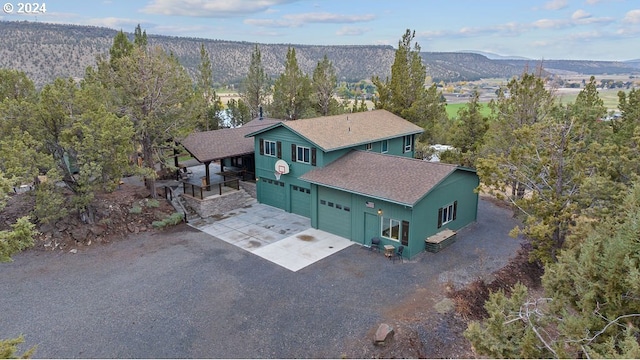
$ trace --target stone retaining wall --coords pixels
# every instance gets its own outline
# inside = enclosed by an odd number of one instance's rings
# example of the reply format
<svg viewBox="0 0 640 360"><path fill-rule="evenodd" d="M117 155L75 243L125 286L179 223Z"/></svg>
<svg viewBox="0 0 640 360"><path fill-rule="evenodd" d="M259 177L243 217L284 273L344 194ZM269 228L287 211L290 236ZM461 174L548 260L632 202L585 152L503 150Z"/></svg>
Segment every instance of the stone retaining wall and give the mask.
<svg viewBox="0 0 640 360"><path fill-rule="evenodd" d="M243 181L240 181L240 187L249 195L255 199L257 199L257 190L256 183Z"/></svg>
<svg viewBox="0 0 640 360"><path fill-rule="evenodd" d="M242 207L246 205L248 199L248 195L245 191L241 190L227 193L218 196L206 198L202 200L187 195L183 195L184 200L199 216L204 218L216 215L220 215Z"/></svg>

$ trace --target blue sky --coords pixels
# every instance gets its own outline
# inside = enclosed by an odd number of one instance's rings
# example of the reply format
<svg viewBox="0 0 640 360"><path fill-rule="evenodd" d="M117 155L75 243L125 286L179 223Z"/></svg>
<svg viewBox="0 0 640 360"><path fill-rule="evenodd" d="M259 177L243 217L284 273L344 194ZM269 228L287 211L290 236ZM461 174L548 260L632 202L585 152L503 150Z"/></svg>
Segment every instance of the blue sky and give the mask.
<svg viewBox="0 0 640 360"><path fill-rule="evenodd" d="M18 1L1 0L14 6L12 13L0 12L0 20L21 20L101 26L132 31L138 22L150 34L155 34L265 43L360 45L387 44L395 47L406 29L416 30L416 39L424 51L449 51L474 50L539 59L627 60L640 58L640 0L389 0L385 1L369 0L299 0L103 0L67 1L59 0L39 1L46 5L46 13L37 15L17 14Z"/></svg>

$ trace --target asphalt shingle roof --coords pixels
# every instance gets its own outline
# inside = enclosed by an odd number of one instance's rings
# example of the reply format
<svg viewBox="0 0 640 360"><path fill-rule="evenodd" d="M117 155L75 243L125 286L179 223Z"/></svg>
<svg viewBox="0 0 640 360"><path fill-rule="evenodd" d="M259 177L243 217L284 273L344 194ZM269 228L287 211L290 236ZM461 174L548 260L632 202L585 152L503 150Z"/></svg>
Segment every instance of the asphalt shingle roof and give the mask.
<svg viewBox="0 0 640 360"><path fill-rule="evenodd" d="M329 151L401 136L422 133L424 129L386 110L375 110L371 111L352 113L282 122L280 126L286 127L310 141L325 151Z"/></svg>
<svg viewBox="0 0 640 360"><path fill-rule="evenodd" d="M199 162L211 161L246 154L254 153L254 138L244 136L250 133L280 122L279 120L264 118L263 120L255 119L237 128L229 128L193 133L180 142Z"/></svg>
<svg viewBox="0 0 640 360"><path fill-rule="evenodd" d="M314 169L301 176L300 179L317 184L361 194L402 204L413 206L439 183L459 167L448 164L427 162L422 160L367 151L352 151L344 156L324 167Z"/></svg>

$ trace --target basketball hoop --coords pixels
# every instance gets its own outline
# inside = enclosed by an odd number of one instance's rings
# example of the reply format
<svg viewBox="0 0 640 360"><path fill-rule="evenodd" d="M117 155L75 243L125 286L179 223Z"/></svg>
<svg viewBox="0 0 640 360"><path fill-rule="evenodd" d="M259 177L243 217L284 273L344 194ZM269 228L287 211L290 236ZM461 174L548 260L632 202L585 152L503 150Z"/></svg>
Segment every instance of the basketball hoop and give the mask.
<svg viewBox="0 0 640 360"><path fill-rule="evenodd" d="M274 173L276 180L278 180L279 181L282 174L282 173L277 171Z"/></svg>

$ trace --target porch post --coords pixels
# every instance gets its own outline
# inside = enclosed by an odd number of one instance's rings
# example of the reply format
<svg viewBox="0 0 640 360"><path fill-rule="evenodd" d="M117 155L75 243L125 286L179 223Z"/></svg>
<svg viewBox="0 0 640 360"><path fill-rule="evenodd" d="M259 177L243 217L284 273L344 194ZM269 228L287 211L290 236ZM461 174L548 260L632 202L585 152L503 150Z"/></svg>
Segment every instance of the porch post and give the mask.
<svg viewBox="0 0 640 360"><path fill-rule="evenodd" d="M210 171L209 166L211 162L212 161L207 161L204 163L205 167L205 175L206 191L209 191L210 189Z"/></svg>

